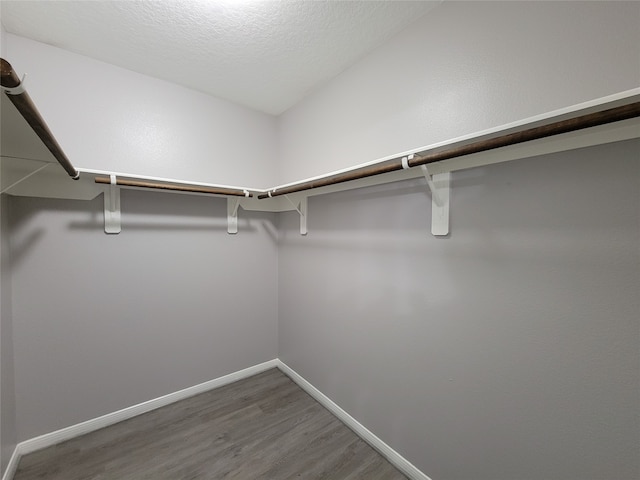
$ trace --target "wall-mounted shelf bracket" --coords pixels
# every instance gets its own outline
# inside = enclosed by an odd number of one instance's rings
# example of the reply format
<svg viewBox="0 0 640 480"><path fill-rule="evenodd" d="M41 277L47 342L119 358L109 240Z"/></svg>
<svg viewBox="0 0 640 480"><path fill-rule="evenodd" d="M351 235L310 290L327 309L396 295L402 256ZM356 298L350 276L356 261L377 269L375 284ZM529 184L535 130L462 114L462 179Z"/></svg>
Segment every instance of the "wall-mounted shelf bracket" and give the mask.
<svg viewBox="0 0 640 480"><path fill-rule="evenodd" d="M121 232L121 219L120 196L120 189L116 184L116 175L110 175L110 185L105 189L104 196L104 213L105 233L110 234L117 234Z"/></svg>
<svg viewBox="0 0 640 480"><path fill-rule="evenodd" d="M240 204L240 199L236 198L227 198L227 220L228 226L227 230L229 234L236 234L238 231L238 211Z"/></svg>
<svg viewBox="0 0 640 480"><path fill-rule="evenodd" d="M434 175L430 174L426 165L420 165L432 195L432 234L435 236L445 236L449 234L449 209L450 187L450 172L447 172Z"/></svg>
<svg viewBox="0 0 640 480"><path fill-rule="evenodd" d="M307 206L308 204L306 196L302 197L298 203L291 200L288 195L283 195L286 199L300 215L300 235L307 235L308 232L307 227Z"/></svg>

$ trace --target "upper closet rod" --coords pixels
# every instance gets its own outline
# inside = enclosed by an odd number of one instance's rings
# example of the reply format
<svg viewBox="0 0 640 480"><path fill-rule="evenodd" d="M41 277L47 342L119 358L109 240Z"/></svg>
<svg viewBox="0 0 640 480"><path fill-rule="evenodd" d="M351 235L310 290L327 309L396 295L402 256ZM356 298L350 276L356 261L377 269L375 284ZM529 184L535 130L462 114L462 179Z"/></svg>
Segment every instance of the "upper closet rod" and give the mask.
<svg viewBox="0 0 640 480"><path fill-rule="evenodd" d="M185 184L173 184L136 180L116 178L115 179L115 185L123 186L158 189L177 191L188 193L194 193L231 196L247 197L251 197L251 193L245 189L239 189L220 187L208 187ZM111 178L107 176L97 176L94 183L107 184L111 184Z"/></svg>
<svg viewBox="0 0 640 480"><path fill-rule="evenodd" d="M79 173L66 156L34 104L9 62L4 59L0 58L0 84L8 97L20 113L56 159L69 175L76 181L79 177Z"/></svg>
<svg viewBox="0 0 640 480"><path fill-rule="evenodd" d="M628 119L640 116L640 101L618 107L592 113L505 135L460 146L454 146L448 149L419 153L412 156L388 160L377 164L356 169L281 188L271 190L257 197L261 199L294 193L360 179L445 160L548 137Z"/></svg>

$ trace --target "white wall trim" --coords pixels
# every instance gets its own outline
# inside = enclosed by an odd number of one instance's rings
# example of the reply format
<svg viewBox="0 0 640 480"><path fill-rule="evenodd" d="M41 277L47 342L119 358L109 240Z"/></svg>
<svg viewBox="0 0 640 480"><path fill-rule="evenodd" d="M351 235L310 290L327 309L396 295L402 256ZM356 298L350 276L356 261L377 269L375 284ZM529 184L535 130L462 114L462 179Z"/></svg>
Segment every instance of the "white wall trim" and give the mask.
<svg viewBox="0 0 640 480"><path fill-rule="evenodd" d="M274 359L191 387L190 387L111 413L74 425L24 441L17 445L2 480L12 480L20 457L33 452L94 431L193 396L234 382L249 377L278 366L278 359Z"/></svg>
<svg viewBox="0 0 640 480"><path fill-rule="evenodd" d="M19 461L21 455L20 454L17 446L16 446L10 459L8 463L5 471L3 477L2 475L2 480L12 480L16 472Z"/></svg>
<svg viewBox="0 0 640 480"><path fill-rule="evenodd" d="M400 471L412 480L431 480L431 479L355 419L339 406L281 360L277 359L277 367L317 401L326 408L360 437L376 450Z"/></svg>
<svg viewBox="0 0 640 480"><path fill-rule="evenodd" d="M145 413L207 391L212 390L276 367L291 379L371 446L403 473L412 480L432 480L365 427L300 375L279 359L274 359L269 361L148 401L74 425L18 443L4 473L2 480L12 480L15 474L21 456L40 450Z"/></svg>

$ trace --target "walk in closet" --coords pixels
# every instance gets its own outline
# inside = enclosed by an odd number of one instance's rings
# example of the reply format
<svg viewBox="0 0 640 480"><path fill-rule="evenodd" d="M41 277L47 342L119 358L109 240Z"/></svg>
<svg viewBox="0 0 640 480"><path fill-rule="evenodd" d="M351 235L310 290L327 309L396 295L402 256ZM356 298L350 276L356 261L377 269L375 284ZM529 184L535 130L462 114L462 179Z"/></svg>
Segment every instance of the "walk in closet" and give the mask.
<svg viewBox="0 0 640 480"><path fill-rule="evenodd" d="M167 452L179 436L163 418L177 418L177 404L200 414L181 460L144 464L162 478L242 478L404 478L424 480L600 479L633 480L640 470L640 2L181 2L68 2L29 2L31 6L3 0L1 58L1 319L0 328L2 480L19 480L26 471L56 473L36 455L57 444L61 456L82 450L82 435L120 424L133 452L154 421L164 430L150 451ZM248 22L244 40L229 40L226 48L260 49L261 20L272 17L270 41L291 35L282 58L310 49L293 71L282 67L280 82L301 87L304 73L324 60L314 49L316 23L348 24L343 42L361 42L382 17L397 14L397 29L287 105L273 92L269 66L244 103L197 89L188 81L199 69L186 59L167 66L182 71L184 82L171 71L156 76L119 61L101 59L64 43L96 21L93 40L107 34L99 22L147 11L147 24L103 45L105 53L130 37L140 43L123 57L145 51L157 57L164 38L193 38L207 52L203 32L230 35L218 19ZM242 67L260 77L259 58L251 70L239 54L219 63L239 91L248 81ZM88 436L96 455L121 475L147 478ZM44 12L72 33L43 28L38 39L27 30L46 23ZM242 459L222 467L212 453ZM262 415L276 413L280 428L268 426ZM302 434L302 424L321 429ZM224 415L242 422L232 428ZM264 51L273 64L280 56Z"/></svg>

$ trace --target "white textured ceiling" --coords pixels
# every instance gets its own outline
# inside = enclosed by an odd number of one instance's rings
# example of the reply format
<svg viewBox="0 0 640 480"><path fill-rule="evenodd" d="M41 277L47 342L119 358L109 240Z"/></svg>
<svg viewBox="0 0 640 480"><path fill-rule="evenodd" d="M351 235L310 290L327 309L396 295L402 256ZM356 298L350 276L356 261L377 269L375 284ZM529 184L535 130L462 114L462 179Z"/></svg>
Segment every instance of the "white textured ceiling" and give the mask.
<svg viewBox="0 0 640 480"><path fill-rule="evenodd" d="M138 72L170 81L271 114L280 114L324 83L344 70L441 2L439 1L318 1L305 0L270 1L262 0L57 1L17 1L1 0L0 5L1 21L8 32L49 44Z"/></svg>

